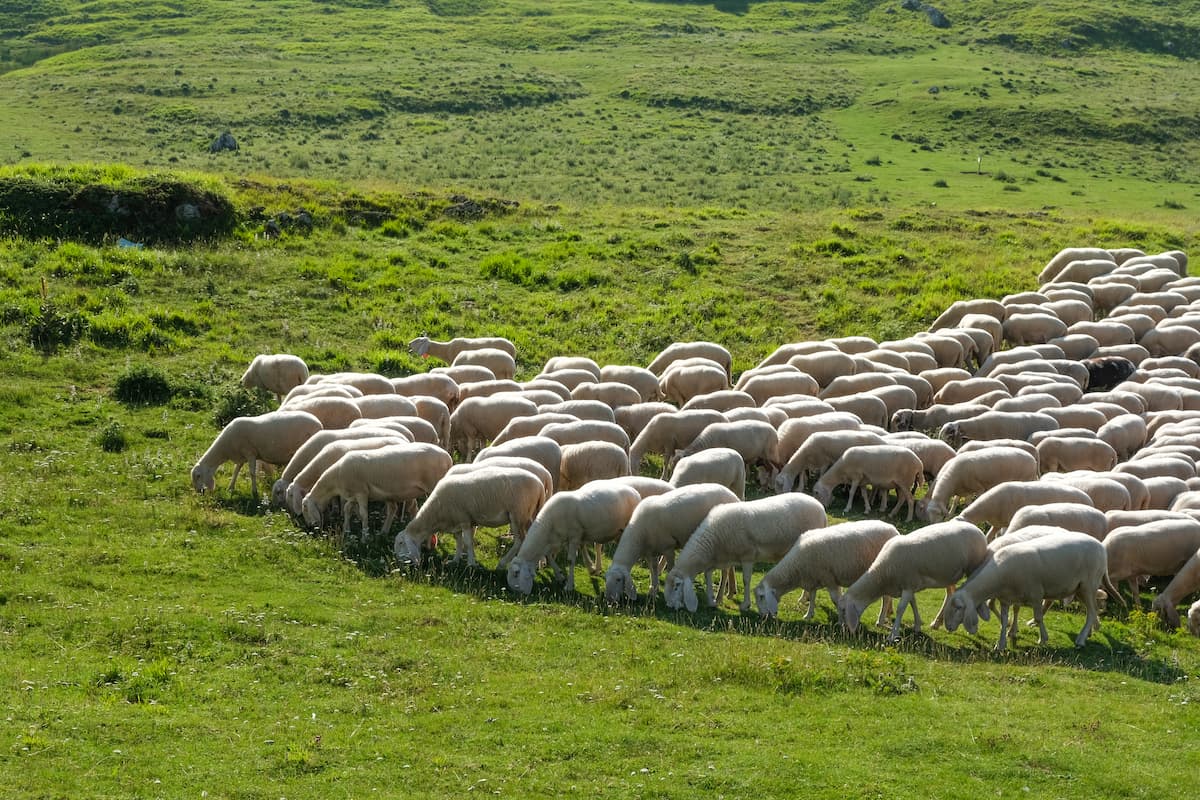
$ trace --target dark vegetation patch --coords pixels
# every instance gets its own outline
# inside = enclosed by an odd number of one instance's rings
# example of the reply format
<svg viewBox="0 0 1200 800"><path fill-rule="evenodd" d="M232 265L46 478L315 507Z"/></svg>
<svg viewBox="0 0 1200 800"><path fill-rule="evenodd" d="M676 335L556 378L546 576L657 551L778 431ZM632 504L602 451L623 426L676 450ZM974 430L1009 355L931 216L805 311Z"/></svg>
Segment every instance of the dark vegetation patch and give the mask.
<svg viewBox="0 0 1200 800"><path fill-rule="evenodd" d="M404 113L437 113L468 114L518 108L543 106L582 96L587 92L578 81L534 71L512 74L499 70L492 75L463 77L451 72L438 75L425 75L417 82L382 88L371 97L382 110Z"/></svg>

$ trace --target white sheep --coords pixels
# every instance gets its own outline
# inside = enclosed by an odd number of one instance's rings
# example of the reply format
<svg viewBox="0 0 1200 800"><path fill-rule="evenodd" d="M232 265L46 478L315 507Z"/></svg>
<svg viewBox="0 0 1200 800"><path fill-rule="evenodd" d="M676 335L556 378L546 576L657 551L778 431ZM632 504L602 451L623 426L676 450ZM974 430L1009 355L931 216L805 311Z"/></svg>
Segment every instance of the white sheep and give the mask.
<svg viewBox="0 0 1200 800"><path fill-rule="evenodd" d="M1177 607L1187 596L1200 591L1200 551L1198 549L1178 571L1167 585L1152 603L1152 610L1158 613L1163 621L1172 631L1180 626L1180 620ZM1189 609L1189 628L1191 628L1191 609Z"/></svg>
<svg viewBox="0 0 1200 800"><path fill-rule="evenodd" d="M1057 421L1052 417L1035 412L1009 412L989 411L976 417L950 422L943 426L939 432L939 437L953 446L957 446L968 440L981 440L1014 439L1027 441L1030 435L1037 431L1052 430L1059 427Z"/></svg>
<svg viewBox="0 0 1200 800"><path fill-rule="evenodd" d="M706 449L681 459L676 463L670 482L672 486L680 487L697 484L718 484L730 490L740 499L745 499L746 466L742 455L735 450L728 448L716 447Z"/></svg>
<svg viewBox="0 0 1200 800"><path fill-rule="evenodd" d="M932 399L932 403L943 406L954 407L970 403L980 397L991 392L1000 391L1009 394L1007 386L996 378L983 376L952 380L945 383L934 395Z"/></svg>
<svg viewBox="0 0 1200 800"><path fill-rule="evenodd" d="M822 588L827 590L836 609L841 597L841 587L852 585L868 570L885 544L900 534L894 526L878 520L860 520L804 532L783 558L765 574L754 589L753 593L759 613L769 617L777 616L780 600L784 594L796 588L804 589L809 599L809 606L804 618L811 621L815 615L817 591Z"/></svg>
<svg viewBox="0 0 1200 800"><path fill-rule="evenodd" d="M889 428L895 432L911 431L938 431L948 423L974 417L987 412L990 407L975 403L966 402L947 404L938 403L923 409L900 409L892 416Z"/></svg>
<svg viewBox="0 0 1200 800"><path fill-rule="evenodd" d="M364 398L348 398L333 396L301 396L281 406L281 410L305 412L317 418L325 429L347 428L354 420L361 419L363 414L355 402Z"/></svg>
<svg viewBox="0 0 1200 800"><path fill-rule="evenodd" d="M582 383L571 391L571 399L582 400L595 400L603 403L614 409L623 406L634 405L643 401L643 395L638 389L623 382L613 381Z"/></svg>
<svg viewBox="0 0 1200 800"><path fill-rule="evenodd" d="M314 434L323 429L318 417L301 411L286 410L255 416L245 416L236 418L226 425L191 470L191 480L194 490L200 493L213 491L215 487L215 473L220 466L227 462L233 462L234 467L229 490L232 494L239 473L243 464L247 464L253 496L257 501L257 465L259 461L279 466L286 465L298 449Z"/></svg>
<svg viewBox="0 0 1200 800"><path fill-rule="evenodd" d="M833 398L841 398L853 396L879 387L897 384L896 378L887 373L879 372L863 372L854 374L838 376L821 390L818 395L819 399L828 401Z"/></svg>
<svg viewBox="0 0 1200 800"><path fill-rule="evenodd" d="M1107 520L1104 512L1085 503L1065 502L1058 502L1030 506L1018 509L1009 522L1006 532L1006 536L1031 526L1052 526L1084 533L1100 541L1106 537L1108 530Z"/></svg>
<svg viewBox="0 0 1200 800"><path fill-rule="evenodd" d="M364 395L375 394L395 394L395 387L388 378L376 373L348 372L340 372L326 375L310 375L308 383L328 383L351 386L361 391Z"/></svg>
<svg viewBox="0 0 1200 800"><path fill-rule="evenodd" d="M493 446L526 437L541 435L543 429L552 424L573 422L579 419L569 414L539 412L531 416L518 417L511 420L504 427L492 440Z"/></svg>
<svg viewBox="0 0 1200 800"><path fill-rule="evenodd" d="M693 580L696 575L741 564L744 589L741 611L749 610L751 599L750 582L754 564L765 561L775 562L782 558L804 532L826 526L827 520L823 507L813 498L797 493L714 507L688 540L666 578L666 602L669 608L678 609L682 607L693 613L699 607ZM710 604L715 604L710 579L706 588Z"/></svg>
<svg viewBox="0 0 1200 800"><path fill-rule="evenodd" d="M515 395L502 394L488 397L469 397L461 401L451 416L449 451L461 453L464 459L470 460L479 447L495 438L513 418L538 414L538 407L530 401Z"/></svg>
<svg viewBox="0 0 1200 800"><path fill-rule="evenodd" d="M882 436L869 430L835 430L813 432L795 452L775 477L775 491L781 494L792 491L794 485L800 491L805 491L807 474L814 471L820 473L829 468L841 455L847 449L854 446L885 443Z"/></svg>
<svg viewBox="0 0 1200 800"><path fill-rule="evenodd" d="M614 409L614 421L627 433L631 440L635 440L653 418L661 414L672 413L676 411L675 407L665 402L644 402Z"/></svg>
<svg viewBox="0 0 1200 800"><path fill-rule="evenodd" d="M1200 547L1200 521L1185 516L1179 517L1174 515L1111 530L1103 542L1108 555L1108 572L1114 584L1124 580L1130 584L1134 607L1140 607L1140 585L1143 576L1175 575Z"/></svg>
<svg viewBox="0 0 1200 800"><path fill-rule="evenodd" d="M502 393L511 394L515 396L522 396L524 392L520 384L510 379L498 379L464 382L460 380L460 388L459 392L460 402L472 397L482 398ZM459 365L456 369L472 365ZM558 396L553 395L556 400Z"/></svg>
<svg viewBox="0 0 1200 800"><path fill-rule="evenodd" d="M541 371L541 375L548 375L568 370L582 370L590 373L595 381L602 381L602 370L598 363L589 357L564 355L565 356L554 356L547 360Z"/></svg>
<svg viewBox="0 0 1200 800"><path fill-rule="evenodd" d="M673 567L677 550L683 547L711 509L718 505L738 502L740 498L726 487L709 483L682 486L662 495L643 499L635 511L619 540L606 576L605 595L607 602L614 603L623 598L633 601L638 597L631 570L637 562L644 561L650 572L649 595L652 599L659 591L659 559L665 559L667 570Z"/></svg>
<svg viewBox="0 0 1200 800"><path fill-rule="evenodd" d="M1113 447L1103 440L1078 437L1051 436L1041 440L1036 445L1041 472L1067 472L1084 469L1096 471L1106 471L1115 468L1119 460L1119 456Z"/></svg>
<svg viewBox="0 0 1200 800"><path fill-rule="evenodd" d="M953 510L957 498L973 497L995 486L1007 481L1033 481L1038 479L1038 465L1035 457L1021 449L1000 446L958 454L945 465L924 499L917 507L917 514L921 519L931 522L939 522L945 520Z"/></svg>
<svg viewBox="0 0 1200 800"><path fill-rule="evenodd" d="M550 473L554 490L558 490L561 473L562 448L555 441L541 436L529 436L485 448L476 455L475 462L477 463L493 457L519 457L531 459L541 465Z"/></svg>
<svg viewBox="0 0 1200 800"><path fill-rule="evenodd" d="M801 417L790 418L778 427L778 454L781 461L785 463L812 434L821 431L844 430L854 430L862 428L862 421L855 415L845 412L830 411Z"/></svg>
<svg viewBox="0 0 1200 800"><path fill-rule="evenodd" d="M541 429L540 435L556 440L562 447L589 442L607 442L618 446L627 453L631 447L629 437L621 427L612 422L593 420L576 420L571 422L550 424Z"/></svg>
<svg viewBox="0 0 1200 800"><path fill-rule="evenodd" d="M694 364L679 366L673 366L666 371L660 380L660 392L667 400L679 406L683 406L694 397L730 388L728 373L717 365Z"/></svg>
<svg viewBox="0 0 1200 800"><path fill-rule="evenodd" d="M451 366L475 365L482 366L488 369L495 375L496 379L512 379L516 371L516 364L514 356L506 350L493 347L480 347L463 350L457 353L450 362Z"/></svg>
<svg viewBox="0 0 1200 800"><path fill-rule="evenodd" d="M689 358L706 358L715 362L723 368L726 374L726 383L732 380L732 357L728 350L719 344L703 341L677 342L668 346L658 354L648 366L649 370L655 374L662 376L670 365L678 361Z"/></svg>
<svg viewBox="0 0 1200 800"><path fill-rule="evenodd" d="M884 400L876 396L865 393L858 393L850 396L829 397L826 401L834 410L855 415L866 425L882 429L888 425L888 406Z"/></svg>
<svg viewBox="0 0 1200 800"><path fill-rule="evenodd" d="M589 420L613 423L615 421L614 410L606 404L599 401L578 399L549 404L539 405L537 409L538 413L558 413L571 415L581 420Z"/></svg>
<svg viewBox="0 0 1200 800"><path fill-rule="evenodd" d="M297 356L288 354L262 354L255 356L241 377L241 385L247 389L260 388L275 394L278 401L295 387L305 384L309 377L309 370L305 362Z"/></svg>
<svg viewBox="0 0 1200 800"><path fill-rule="evenodd" d="M1189 633L1194 636L1200 637L1200 600L1198 600L1190 606L1187 616L1187 625Z"/></svg>
<svg viewBox="0 0 1200 800"><path fill-rule="evenodd" d="M321 525L324 510L335 496L342 498L343 534L349 534L353 509L357 508L362 524L360 538L363 543L369 539L368 504L370 500L383 500L387 507L381 531L387 533L401 505L429 494L452 466L449 453L433 444L409 443L346 453L323 472L300 504L303 517L308 526L317 527Z"/></svg>
<svg viewBox="0 0 1200 800"><path fill-rule="evenodd" d="M390 379L396 394L413 398L420 396L438 398L451 412L459 401L459 388L457 382L448 375L430 372L416 374L404 377Z"/></svg>
<svg viewBox="0 0 1200 800"><path fill-rule="evenodd" d="M885 436L885 443L903 446L913 452L921 460L924 477L929 481L933 481L940 473L943 467L956 455L956 451L943 441L923 435L913 434L899 434L893 433Z"/></svg>
<svg viewBox="0 0 1200 800"><path fill-rule="evenodd" d="M961 325L966 315L975 315L988 316L997 320L1002 319L1005 313L1004 306L998 301L990 299L976 299L967 301L956 301L934 320L928 331L938 331L945 328L953 328Z"/></svg>
<svg viewBox="0 0 1200 800"><path fill-rule="evenodd" d="M757 375L746 381L740 389L752 397L757 405L762 405L768 398L787 395L807 395L815 397L820 390L819 384L812 376L793 368L792 370Z"/></svg>
<svg viewBox="0 0 1200 800"><path fill-rule="evenodd" d="M420 564L422 547L438 532L452 532L457 538L455 561L464 556L469 567L477 565L474 549L474 530L478 526L494 527L508 525L515 547L519 547L527 531L546 499L542 480L527 470L510 467L494 467L445 477L437 485L410 522L395 538L393 549L398 561Z"/></svg>
<svg viewBox="0 0 1200 800"><path fill-rule="evenodd" d="M405 436L389 428L361 426L344 429L321 430L308 437L287 462L283 470L272 486L270 504L274 507L281 507L285 505L288 486L293 480L324 447L334 441L374 438L382 436Z"/></svg>
<svg viewBox="0 0 1200 800"><path fill-rule="evenodd" d="M294 515L298 516L302 514L302 501L323 473L347 453L360 450L375 450L386 446L411 443L411 441L400 436L375 436L352 439L339 439L331 441L310 459L306 465L290 479L284 490L282 505Z"/></svg>
<svg viewBox="0 0 1200 800"><path fill-rule="evenodd" d="M600 380L604 382L616 382L623 383L637 390L640 396L640 402L653 402L660 399L660 389L657 375L646 368L632 365L603 365L600 370Z"/></svg>
<svg viewBox="0 0 1200 800"><path fill-rule="evenodd" d="M831 350L804 354L796 354L787 359L786 363L811 376L821 387L825 387L837 377L841 375L851 374L854 370L854 360L850 355L836 350Z"/></svg>
<svg viewBox="0 0 1200 800"><path fill-rule="evenodd" d="M560 490L567 491L577 489L592 481L631 475L629 456L623 448L610 442L598 441L589 441L562 447L559 486Z"/></svg>
<svg viewBox="0 0 1200 800"><path fill-rule="evenodd" d="M1079 470L1065 473L1047 473L1042 476L1042 480L1068 485L1084 492L1088 497L1092 506L1102 512L1113 510L1127 510L1133 507L1133 498L1125 483L1114 478L1115 473L1107 472L1099 473L1088 470Z"/></svg>
<svg viewBox="0 0 1200 800"><path fill-rule="evenodd" d="M874 444L847 448L842 454L817 481L813 488L813 495L826 507L831 503L833 488L848 483L847 502L842 513L848 513L857 490L861 489L865 512L870 513L871 505L869 489L882 492L880 511L886 511L888 490L895 489L898 501L890 513L893 517L902 505L907 505L908 512L907 521L911 521L915 502L912 492L923 478L924 466L920 458L911 450L900 445Z"/></svg>
<svg viewBox="0 0 1200 800"><path fill-rule="evenodd" d="M548 560L558 578L563 577L555 556L565 547L568 564L565 589L574 591L576 559L581 545L602 544L615 540L625 528L641 500L640 495L631 487L616 482L595 481L577 490L561 492L548 499L529 529L516 555L507 565L507 582L511 589L525 595L530 594L537 565L544 558Z"/></svg>
<svg viewBox="0 0 1200 800"><path fill-rule="evenodd" d="M1049 527L1045 533L992 551L986 560L950 598L945 617L946 629L952 633L961 623L972 636L978 631L978 618L990 619L987 601L994 598L1000 603L1000 634L995 650L1003 652L1009 634L1008 615L1011 606L1026 604L1032 606L1040 632L1040 644L1048 643L1048 633L1044 623L1044 600L1074 596L1085 606L1086 616L1083 628L1075 639L1075 647L1083 647L1093 629L1099 624L1096 600L1098 588L1114 591L1106 575L1107 563L1104 545L1086 534ZM1035 529L1026 528L1025 535L1034 533Z"/></svg>
<svg viewBox="0 0 1200 800"><path fill-rule="evenodd" d="M756 365L753 369L759 369L771 366L786 364L792 357L829 352L839 352L836 346L829 342L823 341L800 341L779 345L775 350Z"/></svg>
<svg viewBox="0 0 1200 800"><path fill-rule="evenodd" d="M667 465L668 458L678 450L686 448L700 433L704 428L713 423L725 421L725 417L718 411L698 409L655 415L629 446L630 465L633 472L639 472L642 461L648 452L663 456L663 478L668 474Z"/></svg>
<svg viewBox="0 0 1200 800"><path fill-rule="evenodd" d="M429 370L429 374L443 375L454 381L459 387L460 395L463 386L469 384L495 380L496 376L488 369L480 365L460 365L456 367L447 366L443 367L437 367Z"/></svg>
<svg viewBox="0 0 1200 800"><path fill-rule="evenodd" d="M780 466L778 447L778 431L768 423L755 420L740 420L731 422L717 422L708 426L686 447L674 453L667 465L672 468L679 460L709 448L720 447L736 450L748 464L756 464L767 470L771 478Z"/></svg>
<svg viewBox="0 0 1200 800"><path fill-rule="evenodd" d="M723 413L736 408L756 408L758 404L752 396L739 389L724 389L694 396L685 403L680 410L706 409L718 411Z"/></svg>
<svg viewBox="0 0 1200 800"><path fill-rule="evenodd" d="M551 380L561 385L568 390L568 394L573 389L582 384L601 380L598 365L595 372L585 368L560 368L549 372L543 371L538 377L544 380ZM657 393L657 376L655 380Z"/></svg>
<svg viewBox="0 0 1200 800"><path fill-rule="evenodd" d="M917 529L911 533L891 539L885 544L867 571L846 590L838 604L839 620L851 633L855 632L866 608L881 597L900 597L889 639L898 640L904 610L912 605L915 632L920 632L921 622L915 596L918 591L945 586L948 601L958 580L974 571L986 559L987 542L977 527L964 520L952 520ZM943 615L940 611L932 626L937 628Z"/></svg>
<svg viewBox="0 0 1200 800"><path fill-rule="evenodd" d="M1064 483L1036 480L1031 481L1011 480L996 485L981 494L963 509L958 517L977 525L989 525L985 537L990 541L1003 533L1016 513L1024 508L1054 503L1072 503L1085 505L1091 502L1089 495L1080 489Z"/></svg>
<svg viewBox="0 0 1200 800"><path fill-rule="evenodd" d="M516 349L514 344L506 338L498 337L482 337L470 338L458 337L446 342L437 341L423 335L409 341L409 349L416 356L422 358L435 357L448 364L452 364L456 357L465 350L492 348L504 351L514 358L516 357Z"/></svg>

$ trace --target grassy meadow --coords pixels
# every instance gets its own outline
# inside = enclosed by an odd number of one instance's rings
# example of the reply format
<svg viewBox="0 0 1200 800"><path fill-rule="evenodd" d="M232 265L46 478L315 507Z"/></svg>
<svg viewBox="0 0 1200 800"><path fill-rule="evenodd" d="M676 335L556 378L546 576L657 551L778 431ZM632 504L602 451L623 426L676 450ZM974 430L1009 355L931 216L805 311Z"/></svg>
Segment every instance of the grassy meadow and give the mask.
<svg viewBox="0 0 1200 800"><path fill-rule="evenodd" d="M1003 9L948 0L946 30L893 2L630 2L487 0L136 3L51 0L2 7L0 15L0 293L0 757L0 797L282 798L346 796L869 797L1177 797L1195 768L1200 643L1143 612L1110 608L1085 649L1071 646L1083 616L1054 610L1046 648L1024 629L1016 652L994 655L995 621L974 636L925 630L889 647L876 627L852 638L836 627L828 596L810 623L789 594L776 622L726 606L689 616L652 604L607 609L582 569L572 597L541 575L530 600L517 600L494 571L454 568L438 557L416 574L396 570L386 541L343 547L252 500L244 478L230 494L226 466L211 497L193 494L187 472L229 416L268 408L235 381L256 352L293 351L319 372L353 369L400 375L429 368L405 350L412 336L505 335L518 344L521 378L556 353L588 354L602 363L647 363L665 343L699 337L725 343L742 371L784 341L854 334L897 339L923 327L953 300L1028 290L1052 253L1074 243L1197 252L1197 3L1013 2ZM111 235L51 235L5 203L7 187L91 186L126 195L155 175L169 175L227 198L238 224L223 235L121 248ZM239 152L210 154L207 145L224 129L239 139ZM483 564L496 560L487 531L480 536ZM921 595L927 621L941 598Z"/></svg>

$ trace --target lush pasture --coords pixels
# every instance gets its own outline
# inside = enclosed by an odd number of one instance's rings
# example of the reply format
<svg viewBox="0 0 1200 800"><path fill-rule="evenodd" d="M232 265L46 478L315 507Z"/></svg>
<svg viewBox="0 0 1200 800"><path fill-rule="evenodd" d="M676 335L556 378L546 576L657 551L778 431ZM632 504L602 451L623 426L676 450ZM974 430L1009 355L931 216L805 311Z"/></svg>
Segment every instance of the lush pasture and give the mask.
<svg viewBox="0 0 1200 800"><path fill-rule="evenodd" d="M421 573L396 572L385 541L343 548L252 501L244 480L231 495L223 468L215 497L193 495L186 473L217 432L215 418L265 407L236 389L236 377L255 352L294 351L316 370L363 369L398 375L428 367L404 350L412 335L503 334L518 343L522 378L555 353L586 353L603 362L645 363L668 341L703 337L726 343L741 371L785 340L852 334L898 338L922 327L953 300L1029 289L1045 259L1067 243L1186 250L1196 256L1194 4L1013 3L1006 14L961 1L939 4L955 24L943 32L895 3L539 3L478 1L201 3L31 3L0 10L0 142L1 178L61 176L120 188L140 172L77 165L94 160L176 172L230 198L241 222L235 235L194 245L143 247L7 235L0 245L0 636L0 796L25 797L527 796L1176 797L1200 764L1194 747L1200 644L1141 613L1110 608L1086 649L1070 646L1083 615L1051 611L1049 647L1023 632L1016 653L994 656L995 621L974 637L929 630L887 647L878 628L852 638L835 627L828 597L808 624L790 594L776 623L728 606L691 617L655 604L609 610L582 569L570 598L543 576L529 601L515 600L498 574L433 563ZM238 154L208 155L207 143L226 127L242 142ZM281 237L263 236L267 220L283 220ZM927 621L941 598L921 596ZM308 212L312 227L280 217ZM483 563L496 561L485 532Z"/></svg>

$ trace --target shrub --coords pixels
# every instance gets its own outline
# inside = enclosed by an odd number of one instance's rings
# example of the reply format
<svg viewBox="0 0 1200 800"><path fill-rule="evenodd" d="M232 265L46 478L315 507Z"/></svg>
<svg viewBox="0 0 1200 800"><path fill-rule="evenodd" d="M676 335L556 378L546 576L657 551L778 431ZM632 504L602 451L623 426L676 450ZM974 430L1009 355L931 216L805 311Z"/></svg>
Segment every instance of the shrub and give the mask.
<svg viewBox="0 0 1200 800"><path fill-rule="evenodd" d="M159 405L167 403L172 398L173 392L170 382L165 374L155 367L143 364L131 367L117 379L113 389L113 395L118 401L130 405Z"/></svg>
<svg viewBox="0 0 1200 800"><path fill-rule="evenodd" d="M270 394L260 388L253 391L246 390L240 384L224 390L218 395L213 419L218 428L222 428L235 418L241 416L255 416L272 410Z"/></svg>
<svg viewBox="0 0 1200 800"><path fill-rule="evenodd" d="M106 452L113 453L123 452L127 448L128 443L124 427L119 421L111 420L100 430L98 438L101 449Z"/></svg>
<svg viewBox="0 0 1200 800"><path fill-rule="evenodd" d="M61 347L70 345L81 339L88 327L87 319L78 312L61 311L52 300L44 299L37 312L30 316L27 325L27 339L34 348L46 355L54 354Z"/></svg>

